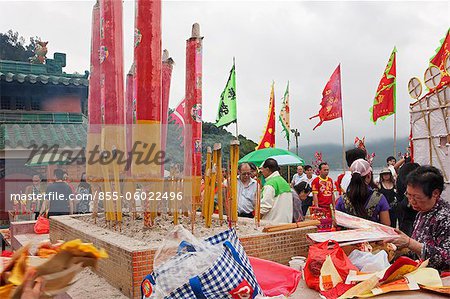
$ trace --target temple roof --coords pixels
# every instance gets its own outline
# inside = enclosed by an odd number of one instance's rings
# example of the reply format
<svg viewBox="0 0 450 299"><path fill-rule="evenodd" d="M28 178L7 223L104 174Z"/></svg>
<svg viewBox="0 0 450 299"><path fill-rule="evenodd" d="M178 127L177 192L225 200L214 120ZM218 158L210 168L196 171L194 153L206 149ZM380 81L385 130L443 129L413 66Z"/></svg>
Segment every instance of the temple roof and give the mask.
<svg viewBox="0 0 450 299"><path fill-rule="evenodd" d="M56 145L62 148L78 148L85 147L87 135L87 120L85 116L81 114L71 113L22 113L21 119L11 113L0 113L0 150L9 149L31 148L34 145L39 146L46 145L50 147Z"/></svg>
<svg viewBox="0 0 450 299"><path fill-rule="evenodd" d="M4 60L0 60L0 81L12 82L15 81L21 83L27 82L32 84L39 83L46 84L50 83L55 85L59 84L80 86L78 85L88 86L89 82L88 78L90 73L86 70L83 75L78 73L70 74L63 72L62 68L66 66L66 54L62 53L54 53L54 59L46 59L45 64L35 64L27 62Z"/></svg>

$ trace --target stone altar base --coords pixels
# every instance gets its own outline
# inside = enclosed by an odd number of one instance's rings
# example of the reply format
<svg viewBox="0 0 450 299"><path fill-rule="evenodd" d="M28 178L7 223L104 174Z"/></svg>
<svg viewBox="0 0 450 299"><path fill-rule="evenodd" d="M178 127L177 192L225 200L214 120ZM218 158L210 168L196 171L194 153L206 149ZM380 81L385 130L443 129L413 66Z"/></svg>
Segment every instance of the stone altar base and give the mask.
<svg viewBox="0 0 450 299"><path fill-rule="evenodd" d="M81 216L71 215L73 216L56 216L50 218L50 238L52 242L59 240L69 240L78 238L84 241L93 243L96 247L103 248L108 252L110 258L99 261L98 268L94 270L97 274L105 278L110 284L119 289L122 293L130 298L140 298L140 283L146 275L152 272L154 255L159 246L160 241L152 244L143 240L137 240L117 233L76 219ZM249 256L265 259L287 265L292 256L307 255L309 243L307 239L307 233L317 232L317 227L306 227L281 232L265 233L260 232L249 235L242 235L238 234L244 248ZM241 219L238 221L254 221L250 219Z"/></svg>

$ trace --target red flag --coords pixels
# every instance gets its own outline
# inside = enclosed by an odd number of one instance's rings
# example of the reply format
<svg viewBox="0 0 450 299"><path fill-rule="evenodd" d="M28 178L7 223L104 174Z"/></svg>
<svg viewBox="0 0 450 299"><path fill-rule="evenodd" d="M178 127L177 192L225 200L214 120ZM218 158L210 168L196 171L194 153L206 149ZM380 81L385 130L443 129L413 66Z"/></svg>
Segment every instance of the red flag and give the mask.
<svg viewBox="0 0 450 299"><path fill-rule="evenodd" d="M321 109L317 115L310 117L311 120L316 117L320 117L320 121L313 129L313 130L319 126L325 121L327 121L342 117L342 105L341 86L341 82L340 63L333 73L326 85L322 93Z"/></svg>
<svg viewBox="0 0 450 299"><path fill-rule="evenodd" d="M440 89L443 86L450 82L450 74L448 74L445 70L445 62L447 58L450 54L450 29L448 29L446 36L442 41L441 39L442 45L438 48L434 57L430 59L430 65L432 65L436 66L441 70L442 74L442 78L440 83L434 90Z"/></svg>
<svg viewBox="0 0 450 299"><path fill-rule="evenodd" d="M269 110L268 119L265 132L260 142L256 148L256 150L272 147L275 147L275 112L274 91L274 83L272 83L272 87L271 92Z"/></svg>
<svg viewBox="0 0 450 299"><path fill-rule="evenodd" d="M376 124L376 122L379 118L383 119L395 113L396 105L396 48L394 47L380 82L377 89L375 98L374 99L373 106L370 110L372 113L371 117L373 122Z"/></svg>
<svg viewBox="0 0 450 299"><path fill-rule="evenodd" d="M171 114L169 116L169 121L174 121L177 126L182 129L181 134L178 139L181 140L181 147L184 143L183 137L184 135L184 130L185 122L184 117L185 103L185 99L182 99Z"/></svg>
<svg viewBox="0 0 450 299"><path fill-rule="evenodd" d="M438 49L436 54L432 59L431 57L430 64L431 64L436 66L442 70L444 70L444 64L446 59L450 52L450 28L447 32L446 36L443 41L441 46Z"/></svg>

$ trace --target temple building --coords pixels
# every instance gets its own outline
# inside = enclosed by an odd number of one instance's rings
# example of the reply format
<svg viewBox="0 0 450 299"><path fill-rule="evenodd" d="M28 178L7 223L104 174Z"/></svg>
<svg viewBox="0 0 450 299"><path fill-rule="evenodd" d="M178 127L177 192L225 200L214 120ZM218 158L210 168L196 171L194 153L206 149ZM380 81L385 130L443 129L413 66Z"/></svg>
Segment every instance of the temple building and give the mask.
<svg viewBox="0 0 450 299"><path fill-rule="evenodd" d="M85 147L86 141L87 120L88 82L89 72L69 74L62 71L66 64L66 53L54 53L53 59L47 59L42 63L32 63L4 60L0 60L0 221L8 221L8 207L7 203L11 194L24 193L26 186L31 185L31 179L34 174L39 174L44 182L53 179L52 175L54 167L62 167L69 173L69 177L78 180L85 166L60 166L48 163L48 157L33 157L33 149L45 146L50 148L56 145L60 151L68 150L76 152Z"/></svg>

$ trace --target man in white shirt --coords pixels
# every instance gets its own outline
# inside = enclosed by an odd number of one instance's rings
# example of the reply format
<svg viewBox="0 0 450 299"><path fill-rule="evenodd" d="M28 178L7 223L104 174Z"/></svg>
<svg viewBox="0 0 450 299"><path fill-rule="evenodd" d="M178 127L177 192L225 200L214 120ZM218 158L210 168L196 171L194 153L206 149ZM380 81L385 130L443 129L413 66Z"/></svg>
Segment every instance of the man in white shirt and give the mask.
<svg viewBox="0 0 450 299"><path fill-rule="evenodd" d="M294 174L292 178L291 185L290 183L291 187L292 187L296 185L302 181L306 181L306 175L304 172L303 166L299 165L298 167L297 165L297 173Z"/></svg>
<svg viewBox="0 0 450 299"><path fill-rule="evenodd" d="M311 182L318 176L314 174L312 166L308 165L307 165L304 167L305 175L306 173L304 181L309 185L310 189L312 188ZM309 208L312 204L313 200L313 196L312 192L310 192L305 200L302 201L302 208L303 216L305 216L306 215Z"/></svg>
<svg viewBox="0 0 450 299"><path fill-rule="evenodd" d="M350 169L351 164L355 161L359 159L366 159L366 152L363 150L359 148L355 148L348 150L345 152L346 160L348 166ZM351 180L351 171L348 169L343 176L340 184L341 190L342 193L346 193L346 192Z"/></svg>
<svg viewBox="0 0 450 299"><path fill-rule="evenodd" d="M243 163L238 166L238 171L239 175L238 180L238 211L239 217L253 218L254 216L253 214L256 200L257 184L256 180L252 179L252 169L248 163Z"/></svg>
<svg viewBox="0 0 450 299"><path fill-rule="evenodd" d="M280 176L278 164L276 160L270 158L266 160L261 168L261 171L266 180L265 184L262 191L261 208L262 220L268 220L272 223L291 223L293 216L293 199L291 189L289 185L284 178Z"/></svg>

